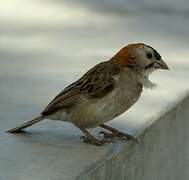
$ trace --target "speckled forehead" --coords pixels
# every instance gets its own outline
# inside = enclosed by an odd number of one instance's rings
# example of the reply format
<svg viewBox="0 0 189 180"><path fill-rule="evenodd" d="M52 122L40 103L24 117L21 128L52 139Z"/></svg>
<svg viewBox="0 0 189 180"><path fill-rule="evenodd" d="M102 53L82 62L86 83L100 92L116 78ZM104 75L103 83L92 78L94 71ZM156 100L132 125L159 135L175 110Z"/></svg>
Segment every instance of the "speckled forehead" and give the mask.
<svg viewBox="0 0 189 180"><path fill-rule="evenodd" d="M136 47L143 49L144 48L144 44L140 43L135 45L137 46Z"/></svg>

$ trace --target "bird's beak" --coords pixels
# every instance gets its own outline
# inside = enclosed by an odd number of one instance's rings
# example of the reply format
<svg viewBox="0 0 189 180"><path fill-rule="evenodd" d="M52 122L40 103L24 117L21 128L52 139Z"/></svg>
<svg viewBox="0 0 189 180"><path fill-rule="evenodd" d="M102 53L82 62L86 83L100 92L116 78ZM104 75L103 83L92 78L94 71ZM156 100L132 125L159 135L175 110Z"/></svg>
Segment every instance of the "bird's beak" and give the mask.
<svg viewBox="0 0 189 180"><path fill-rule="evenodd" d="M162 60L157 60L155 64L155 67L159 69L169 70L169 68L167 64L166 64L164 60L160 59Z"/></svg>

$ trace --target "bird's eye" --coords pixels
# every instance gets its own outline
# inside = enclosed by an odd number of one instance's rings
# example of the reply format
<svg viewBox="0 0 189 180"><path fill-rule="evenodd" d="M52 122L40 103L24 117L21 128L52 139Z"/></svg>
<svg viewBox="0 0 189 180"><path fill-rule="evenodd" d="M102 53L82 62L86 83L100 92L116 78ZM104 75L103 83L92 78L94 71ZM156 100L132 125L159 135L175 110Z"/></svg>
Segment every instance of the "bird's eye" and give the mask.
<svg viewBox="0 0 189 180"><path fill-rule="evenodd" d="M153 53L147 53L146 57L147 55L147 58L151 59L153 57L152 54Z"/></svg>

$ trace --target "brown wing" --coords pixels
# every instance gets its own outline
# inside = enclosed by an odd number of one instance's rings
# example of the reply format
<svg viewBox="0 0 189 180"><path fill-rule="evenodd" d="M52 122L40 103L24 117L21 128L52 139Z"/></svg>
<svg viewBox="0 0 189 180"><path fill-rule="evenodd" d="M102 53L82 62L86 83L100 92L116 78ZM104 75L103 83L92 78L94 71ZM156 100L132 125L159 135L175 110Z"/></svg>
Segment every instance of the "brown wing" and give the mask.
<svg viewBox="0 0 189 180"><path fill-rule="evenodd" d="M104 62L97 65L91 69L86 73L77 81L72 84L66 88L59 94L54 98L52 102L48 105L42 113L44 115L54 112L62 108L68 109L80 104L86 102L92 98L100 98L108 94L115 87L115 83L116 83L113 77L114 76L119 73L119 69L116 65L109 61L105 62Z"/></svg>

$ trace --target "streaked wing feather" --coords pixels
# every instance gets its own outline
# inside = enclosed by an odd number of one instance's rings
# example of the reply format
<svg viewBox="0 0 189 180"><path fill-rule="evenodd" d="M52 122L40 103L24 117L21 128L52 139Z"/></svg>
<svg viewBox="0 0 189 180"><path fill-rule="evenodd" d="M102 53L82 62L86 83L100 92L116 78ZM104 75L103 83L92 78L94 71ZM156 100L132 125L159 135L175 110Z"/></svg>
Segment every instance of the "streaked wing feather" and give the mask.
<svg viewBox="0 0 189 180"><path fill-rule="evenodd" d="M51 101L43 111L41 114L46 115L50 113L54 112L61 108L70 108L76 105L77 104L81 103L83 100L84 99L80 97L80 95L79 90L74 88L75 87L69 88L71 90L67 91L64 91L67 89L65 89L57 96Z"/></svg>
<svg viewBox="0 0 189 180"><path fill-rule="evenodd" d="M77 81L73 83L56 96L53 100L45 109L42 113L44 115L54 112L61 108L63 108L68 109L80 104L86 102L92 98L100 98L106 95L114 89L116 83L114 78L112 77L117 74L118 74L119 70L119 68L109 62L104 62L97 65L91 69L86 73Z"/></svg>

